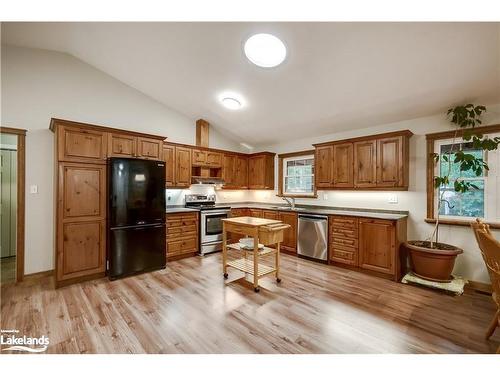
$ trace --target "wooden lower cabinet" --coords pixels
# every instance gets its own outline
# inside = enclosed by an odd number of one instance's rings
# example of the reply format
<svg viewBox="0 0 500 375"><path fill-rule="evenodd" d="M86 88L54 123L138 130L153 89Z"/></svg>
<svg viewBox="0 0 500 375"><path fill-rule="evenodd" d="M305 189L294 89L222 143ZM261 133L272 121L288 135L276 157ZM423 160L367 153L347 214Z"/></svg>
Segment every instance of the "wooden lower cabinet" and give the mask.
<svg viewBox="0 0 500 375"><path fill-rule="evenodd" d="M167 256L167 260L171 260L193 255L199 251L198 214L197 212L189 213L180 212L180 213L166 214L166 236Z"/></svg>
<svg viewBox="0 0 500 375"><path fill-rule="evenodd" d="M272 210L262 210L262 218L267 219L275 220L279 220L279 212Z"/></svg>
<svg viewBox="0 0 500 375"><path fill-rule="evenodd" d="M263 210L261 209L250 208L249 210L248 208L248 216L252 217L256 217L261 218L263 217Z"/></svg>
<svg viewBox="0 0 500 375"><path fill-rule="evenodd" d="M329 216L329 242L330 262L344 264L386 275L397 281L401 278L403 270L399 249L402 242L406 241L406 219L392 220L361 218L346 216Z"/></svg>
<svg viewBox="0 0 500 375"><path fill-rule="evenodd" d="M360 219L359 224L359 266L362 268L389 274L394 274L396 265L396 238L395 233L396 229L395 222L386 220L368 219Z"/></svg>
<svg viewBox="0 0 500 375"><path fill-rule="evenodd" d="M57 196L56 227L56 285L60 286L86 278L104 276L106 259L106 166L100 164L70 163L62 162L57 165L57 179L58 183Z"/></svg>
<svg viewBox="0 0 500 375"><path fill-rule="evenodd" d="M292 227L284 232L284 237L283 241L281 245L282 246L282 250L287 252L296 254L297 250L297 235L298 217L297 213L293 212L281 211L279 213L278 220L282 221L282 222L291 226Z"/></svg>
<svg viewBox="0 0 500 375"><path fill-rule="evenodd" d="M57 273L57 281L60 286L65 281L82 278L99 274L104 276L106 259L106 222L102 220L90 221L68 222L62 224L58 240Z"/></svg>
<svg viewBox="0 0 500 375"><path fill-rule="evenodd" d="M354 266L358 266L358 218L346 216L330 216L329 221L329 245L330 261Z"/></svg>

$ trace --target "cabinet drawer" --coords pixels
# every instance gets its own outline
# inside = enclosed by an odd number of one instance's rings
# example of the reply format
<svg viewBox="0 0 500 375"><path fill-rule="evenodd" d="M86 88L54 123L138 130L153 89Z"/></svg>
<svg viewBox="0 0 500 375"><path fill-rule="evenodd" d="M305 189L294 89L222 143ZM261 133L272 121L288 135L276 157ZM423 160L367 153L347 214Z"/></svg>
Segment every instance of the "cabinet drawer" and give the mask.
<svg viewBox="0 0 500 375"><path fill-rule="evenodd" d="M357 248L358 246L358 239L352 238L341 238L333 236L332 238L331 236L331 242L332 246L336 246L340 245L341 246L345 246L353 248Z"/></svg>
<svg viewBox="0 0 500 375"><path fill-rule="evenodd" d="M197 225L197 220L192 218L181 218L179 219L167 219L167 223L166 224L167 228L178 227L183 227L188 226Z"/></svg>
<svg viewBox="0 0 500 375"><path fill-rule="evenodd" d="M330 225L331 227L335 227L350 228L357 229L358 223L358 219L354 217L335 216L331 216L330 219Z"/></svg>
<svg viewBox="0 0 500 375"><path fill-rule="evenodd" d="M346 249L342 248L332 248L331 251L331 260L346 264L355 265L357 265L357 251L350 251Z"/></svg>
<svg viewBox="0 0 500 375"><path fill-rule="evenodd" d="M197 237L190 237L170 242L167 241L167 255L169 256L186 253L192 252L196 252L198 250Z"/></svg>
<svg viewBox="0 0 500 375"><path fill-rule="evenodd" d="M193 165L205 165L207 162L207 153L206 151L198 150L192 150L192 161Z"/></svg>
<svg viewBox="0 0 500 375"><path fill-rule="evenodd" d="M346 238L352 238L357 239L358 237L358 229L356 228L348 228L335 226L331 226L331 236L333 237Z"/></svg>
<svg viewBox="0 0 500 375"><path fill-rule="evenodd" d="M193 224L195 225L189 225L177 227L167 227L167 239L175 237L179 237L189 235L187 234L192 234L196 235L197 229L197 225Z"/></svg>

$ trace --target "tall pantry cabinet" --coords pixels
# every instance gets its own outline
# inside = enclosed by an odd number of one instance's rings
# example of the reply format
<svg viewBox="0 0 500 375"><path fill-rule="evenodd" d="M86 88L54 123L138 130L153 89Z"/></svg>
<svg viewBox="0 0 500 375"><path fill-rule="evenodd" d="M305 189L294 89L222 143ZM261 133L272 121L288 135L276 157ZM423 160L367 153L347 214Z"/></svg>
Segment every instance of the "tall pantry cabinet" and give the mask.
<svg viewBox="0 0 500 375"><path fill-rule="evenodd" d="M55 256L56 260L55 271L56 285L59 287L75 282L104 276L106 269L107 166L107 158L114 156L161 160L161 145L164 137L152 136L109 128L57 119L52 119L50 128L55 134Z"/></svg>

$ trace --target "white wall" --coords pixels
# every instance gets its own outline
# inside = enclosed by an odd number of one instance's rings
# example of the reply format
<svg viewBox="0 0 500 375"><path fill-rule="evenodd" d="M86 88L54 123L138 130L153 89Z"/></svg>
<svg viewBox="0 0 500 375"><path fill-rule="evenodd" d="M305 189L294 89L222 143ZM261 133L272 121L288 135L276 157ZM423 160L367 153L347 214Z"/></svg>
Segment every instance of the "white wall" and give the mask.
<svg viewBox="0 0 500 375"><path fill-rule="evenodd" d="M317 199L298 199L297 203L360 208L370 208L409 211L408 232L408 239L423 239L429 236L433 226L424 222L426 215L426 149L425 134L453 129L447 121L444 115L421 118L364 129L299 140L293 142L263 146L259 149L281 153L313 149L312 144L326 141L335 140L405 129L411 130L414 134L410 140L410 172L409 191L395 192L331 191L319 192ZM454 272L475 281L489 282L489 278L474 237L469 227L449 226L441 225L440 230L440 241L453 244L464 249L464 253L458 258ZM280 198L276 197L277 192L261 191L250 192L248 199L252 201L269 202L280 202ZM486 106L488 111L484 119L484 125L500 123L500 104ZM398 204L387 203L389 194L395 194L398 198ZM276 184L278 183L276 166ZM328 199L323 199L325 193Z"/></svg>
<svg viewBox="0 0 500 375"><path fill-rule="evenodd" d="M51 117L67 119L167 136L169 140L194 145L195 137L195 119L188 118L170 109L149 97L69 55L49 51L9 46L2 46L1 65L1 125L27 129L26 146L26 239L25 272L27 274L49 270L54 267L54 222L53 175L54 171L53 144L54 135L48 128ZM210 146L239 151L239 145L223 137L217 131L210 131ZM35 195L29 194L29 185L38 185L39 193Z"/></svg>

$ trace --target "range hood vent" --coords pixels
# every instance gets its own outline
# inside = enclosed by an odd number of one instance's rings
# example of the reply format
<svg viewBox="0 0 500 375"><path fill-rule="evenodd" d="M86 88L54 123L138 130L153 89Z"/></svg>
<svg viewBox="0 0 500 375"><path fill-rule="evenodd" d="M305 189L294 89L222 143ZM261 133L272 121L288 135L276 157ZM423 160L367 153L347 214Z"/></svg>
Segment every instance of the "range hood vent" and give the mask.
<svg viewBox="0 0 500 375"><path fill-rule="evenodd" d="M196 176L198 177L192 177L192 183L195 184L215 185L222 185L226 182L221 178L215 177L202 177Z"/></svg>

